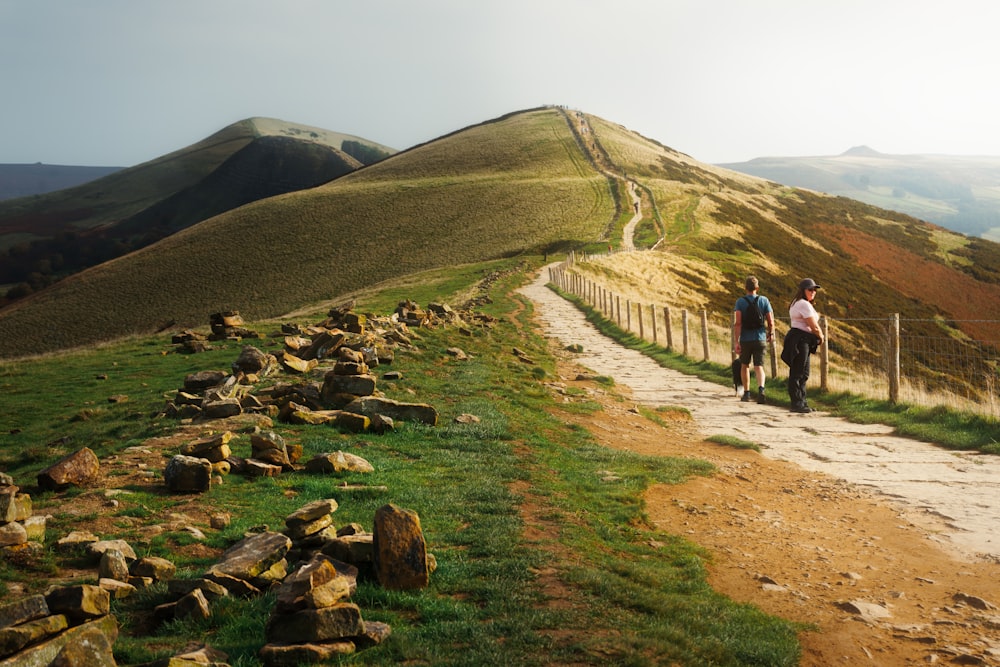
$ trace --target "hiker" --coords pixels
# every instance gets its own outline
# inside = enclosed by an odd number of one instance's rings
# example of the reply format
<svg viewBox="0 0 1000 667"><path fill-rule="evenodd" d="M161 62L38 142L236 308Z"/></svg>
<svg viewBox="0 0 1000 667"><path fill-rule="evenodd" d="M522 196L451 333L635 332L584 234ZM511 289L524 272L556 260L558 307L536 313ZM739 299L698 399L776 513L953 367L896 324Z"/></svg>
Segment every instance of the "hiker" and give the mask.
<svg viewBox="0 0 1000 667"><path fill-rule="evenodd" d="M788 391L791 402L791 413L809 413L813 411L806 403L806 385L810 372L810 357L824 341L819 322L819 316L813 304L819 286L812 278L805 278L799 283L797 292L790 305L789 312L791 327L785 338L781 358L789 367Z"/></svg>
<svg viewBox="0 0 1000 667"><path fill-rule="evenodd" d="M763 363L764 354L767 344L773 339L774 321L773 309L767 298L758 294L759 280L753 275L746 277L745 286L746 293L736 301L734 312L735 317L734 328L735 352L739 357L741 366L740 371L743 390L741 401L746 402L751 401L750 382L750 364L753 363L758 386L757 393L757 403L765 404L765 371Z"/></svg>

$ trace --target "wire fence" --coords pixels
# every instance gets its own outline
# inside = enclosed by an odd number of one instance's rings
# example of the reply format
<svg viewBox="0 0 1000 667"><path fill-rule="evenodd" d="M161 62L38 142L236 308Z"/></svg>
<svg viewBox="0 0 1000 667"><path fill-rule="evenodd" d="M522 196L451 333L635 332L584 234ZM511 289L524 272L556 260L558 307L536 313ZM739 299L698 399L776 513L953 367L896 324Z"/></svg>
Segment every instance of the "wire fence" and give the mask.
<svg viewBox="0 0 1000 667"><path fill-rule="evenodd" d="M825 341L818 353L818 369L809 381L822 389L923 406L942 406L996 417L1000 416L1000 339L975 340L962 333L965 324L977 331L999 331L1000 320L948 321L937 319L901 319L897 313L881 319L821 319ZM575 260L571 257L566 263L550 269L549 280L558 288L577 297L624 330L680 354L728 366L734 357L732 334L733 313L692 312L682 308L631 301L615 294L599 283L571 270ZM775 317L776 333L769 352L771 377L777 376L780 350L776 349L789 327L788 318Z"/></svg>

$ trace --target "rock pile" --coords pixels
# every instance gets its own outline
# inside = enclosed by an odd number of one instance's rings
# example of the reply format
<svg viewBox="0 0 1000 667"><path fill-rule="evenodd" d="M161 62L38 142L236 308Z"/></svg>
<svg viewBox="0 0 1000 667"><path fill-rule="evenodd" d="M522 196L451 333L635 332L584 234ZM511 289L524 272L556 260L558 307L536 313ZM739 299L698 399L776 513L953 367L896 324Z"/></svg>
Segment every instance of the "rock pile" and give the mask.
<svg viewBox="0 0 1000 667"><path fill-rule="evenodd" d="M190 374L163 411L168 416L200 420L224 418L243 413L259 413L293 424L327 424L352 432L385 432L394 428L394 422L410 420L432 425L437 425L438 412L428 404L400 402L386 398L377 388L377 379L371 369L394 361L396 347L413 345L410 328L454 324L464 327L493 325L492 317L476 314L460 315L445 304L432 304L425 310L410 301L403 301L390 317L374 318L352 312L353 303L331 309L326 320L310 326L282 325L280 335L284 344L279 354L270 354L250 345L245 345L230 371L212 370ZM213 316L213 333L220 326L218 322L235 323L238 313ZM297 378L263 385L263 379L280 372ZM193 339L192 332L186 332L177 344L188 345ZM307 379L319 373L321 380Z"/></svg>
<svg viewBox="0 0 1000 667"><path fill-rule="evenodd" d="M0 604L0 665L74 665L100 667L115 666L112 647L118 633L117 621L110 613L110 596L107 591L91 584L51 588L45 595L33 595L17 600Z"/></svg>
<svg viewBox="0 0 1000 667"><path fill-rule="evenodd" d="M32 517L33 511L31 498L28 494L20 492L20 487L16 486L13 479L5 473L0 473L0 547L5 555L41 548L45 536L46 520L44 516Z"/></svg>

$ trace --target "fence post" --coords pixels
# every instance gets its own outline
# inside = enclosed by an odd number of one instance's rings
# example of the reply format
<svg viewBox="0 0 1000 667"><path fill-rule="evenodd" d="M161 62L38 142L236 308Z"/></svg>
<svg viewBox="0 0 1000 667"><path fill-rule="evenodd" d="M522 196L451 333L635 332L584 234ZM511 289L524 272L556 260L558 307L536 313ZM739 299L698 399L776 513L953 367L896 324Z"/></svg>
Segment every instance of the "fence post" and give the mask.
<svg viewBox="0 0 1000 667"><path fill-rule="evenodd" d="M828 387L829 353L828 328L828 321L826 316L820 316L820 327L822 332L823 340L820 351L820 386L821 390L826 391Z"/></svg>
<svg viewBox="0 0 1000 667"><path fill-rule="evenodd" d="M896 312L890 319L890 348L888 360L889 388L889 401L894 404L898 402L900 386L900 315Z"/></svg>
<svg viewBox="0 0 1000 667"><path fill-rule="evenodd" d="M708 322L707 309L703 309L701 312L701 325L703 344L704 361L709 361L710 357L709 348L709 341Z"/></svg>
<svg viewBox="0 0 1000 667"><path fill-rule="evenodd" d="M630 333L631 331L631 305L630 300L626 299L626 320L627 326L626 331Z"/></svg>
<svg viewBox="0 0 1000 667"><path fill-rule="evenodd" d="M666 349L673 351L673 341L670 311L669 306L664 306L663 310L664 312L665 331L666 341Z"/></svg>
<svg viewBox="0 0 1000 667"><path fill-rule="evenodd" d="M652 339L654 346L657 342L656 312L654 304L650 304L650 309L652 329Z"/></svg>
<svg viewBox="0 0 1000 667"><path fill-rule="evenodd" d="M639 336L640 340L645 341L644 329L643 314L642 307L641 303L637 303L637 310L639 330Z"/></svg>
<svg viewBox="0 0 1000 667"><path fill-rule="evenodd" d="M736 349L736 343L737 343L735 331L735 311L731 313L730 334L731 344L730 348L733 361L737 358Z"/></svg>
<svg viewBox="0 0 1000 667"><path fill-rule="evenodd" d="M688 357L689 341L689 334L688 311L685 309L682 310L682 326L683 348L683 355Z"/></svg>
<svg viewBox="0 0 1000 667"><path fill-rule="evenodd" d="M616 322L618 327L621 328L621 322L622 324L621 315L621 307L620 298L619 294L614 296L616 315Z"/></svg>

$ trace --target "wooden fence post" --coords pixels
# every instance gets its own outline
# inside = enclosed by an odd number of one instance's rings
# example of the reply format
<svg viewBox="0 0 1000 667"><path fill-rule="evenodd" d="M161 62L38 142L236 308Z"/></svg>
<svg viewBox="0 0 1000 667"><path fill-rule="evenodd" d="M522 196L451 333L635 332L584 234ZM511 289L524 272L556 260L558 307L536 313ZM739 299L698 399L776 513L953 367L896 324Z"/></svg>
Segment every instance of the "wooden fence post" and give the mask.
<svg viewBox="0 0 1000 667"><path fill-rule="evenodd" d="M828 329L828 322L826 316L820 316L820 327L822 332L823 340L820 351L820 388L825 391L828 389L829 352Z"/></svg>
<svg viewBox="0 0 1000 667"><path fill-rule="evenodd" d="M630 300L626 299L626 321L627 325L626 330L627 332L631 332L631 304Z"/></svg>
<svg viewBox="0 0 1000 667"><path fill-rule="evenodd" d="M710 357L709 346L709 339L708 322L707 309L703 309L701 312L701 325L703 344L704 361L709 361Z"/></svg>
<svg viewBox="0 0 1000 667"><path fill-rule="evenodd" d="M655 345L657 342L657 336L656 313L655 306L652 304L650 304L651 323L652 325L652 341Z"/></svg>
<svg viewBox="0 0 1000 667"><path fill-rule="evenodd" d="M682 312L682 325L683 347L682 352L684 356L688 356L689 344L689 333L688 312L685 308Z"/></svg>
<svg viewBox="0 0 1000 667"><path fill-rule="evenodd" d="M669 306L664 306L663 310L664 314L666 344L668 350L673 350L673 341L670 311Z"/></svg>
<svg viewBox="0 0 1000 667"><path fill-rule="evenodd" d="M900 383L900 315L896 312L890 319L890 348L888 358L889 392L889 401L894 404L898 402L899 397Z"/></svg>

